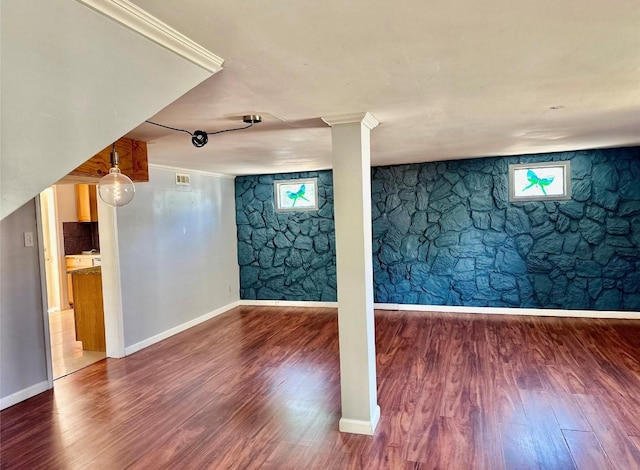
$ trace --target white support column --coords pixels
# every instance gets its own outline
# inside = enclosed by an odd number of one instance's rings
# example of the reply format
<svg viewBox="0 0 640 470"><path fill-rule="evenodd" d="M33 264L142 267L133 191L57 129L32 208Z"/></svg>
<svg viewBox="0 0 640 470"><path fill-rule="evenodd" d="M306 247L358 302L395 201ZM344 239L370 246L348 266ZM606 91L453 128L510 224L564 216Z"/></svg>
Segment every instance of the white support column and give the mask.
<svg viewBox="0 0 640 470"><path fill-rule="evenodd" d="M380 415L380 409L377 402L376 365L373 300L370 143L370 130L378 126L378 121L368 113L322 118L332 129L334 209L336 240L336 256L341 385L342 417L339 424L340 431L361 434L374 434Z"/></svg>

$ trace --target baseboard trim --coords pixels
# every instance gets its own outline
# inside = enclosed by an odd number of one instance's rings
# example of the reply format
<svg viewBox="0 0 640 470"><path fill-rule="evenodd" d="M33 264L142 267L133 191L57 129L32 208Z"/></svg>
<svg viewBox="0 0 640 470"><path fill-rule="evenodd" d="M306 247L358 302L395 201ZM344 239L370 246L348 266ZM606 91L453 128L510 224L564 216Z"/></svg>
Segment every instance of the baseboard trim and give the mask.
<svg viewBox="0 0 640 470"><path fill-rule="evenodd" d="M380 418L380 408L377 404L370 421L349 419L342 417L339 421L339 431L347 433L370 435L374 434Z"/></svg>
<svg viewBox="0 0 640 470"><path fill-rule="evenodd" d="M37 395L50 389L49 382L47 381L43 381L36 384L0 399L0 410L10 407L18 403L28 399Z"/></svg>
<svg viewBox="0 0 640 470"><path fill-rule="evenodd" d="M640 312L624 311L571 310L555 309L519 308L493 307L479 307L434 305L396 304L380 303L376 303L373 308L381 310L416 311L453 313L488 314L501 315L536 316L570 317L589 318L618 319L640 319Z"/></svg>
<svg viewBox="0 0 640 470"><path fill-rule="evenodd" d="M456 313L482 314L528 316L576 317L581 318L624 319L640 319L640 312L630 311L613 311L579 310L548 309L526 308L488 307L453 306L441 305L427 305L380 303L374 303L374 309L381 310L414 311ZM247 306L292 307L313 307L338 308L338 302L300 301L272 300L248 300L240 299L238 305Z"/></svg>
<svg viewBox="0 0 640 470"><path fill-rule="evenodd" d="M125 347L125 355L127 356L132 354L145 348L179 333L233 309L239 305L239 301L235 301L233 302L201 316L172 328L149 338L129 346Z"/></svg>
<svg viewBox="0 0 640 470"><path fill-rule="evenodd" d="M337 302L308 301L298 301L276 300L250 300L242 299L238 303L243 306L258 306L281 307L306 307L329 308L337 308L338 304Z"/></svg>

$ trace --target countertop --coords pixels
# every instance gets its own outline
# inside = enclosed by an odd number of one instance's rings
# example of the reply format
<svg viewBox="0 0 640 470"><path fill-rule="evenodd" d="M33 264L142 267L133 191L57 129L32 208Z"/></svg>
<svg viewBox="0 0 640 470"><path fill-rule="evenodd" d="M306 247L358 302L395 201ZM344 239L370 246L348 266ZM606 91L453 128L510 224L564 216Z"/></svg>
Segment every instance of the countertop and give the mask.
<svg viewBox="0 0 640 470"><path fill-rule="evenodd" d="M100 253L94 253L92 254L79 254L65 255L65 258L81 258L85 259L98 258L101 256Z"/></svg>
<svg viewBox="0 0 640 470"><path fill-rule="evenodd" d="M75 275L99 274L101 274L101 266L93 266L91 267L83 268L71 270L67 271L68 274Z"/></svg>

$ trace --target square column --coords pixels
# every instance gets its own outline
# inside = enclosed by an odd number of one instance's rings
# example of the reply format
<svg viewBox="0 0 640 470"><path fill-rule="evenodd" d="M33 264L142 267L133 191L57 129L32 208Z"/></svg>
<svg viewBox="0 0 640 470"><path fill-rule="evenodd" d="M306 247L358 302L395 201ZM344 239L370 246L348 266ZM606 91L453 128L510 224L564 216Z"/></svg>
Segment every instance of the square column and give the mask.
<svg viewBox="0 0 640 470"><path fill-rule="evenodd" d="M322 118L332 129L334 208L336 243L337 291L340 361L342 417L339 424L340 431L361 434L374 434L380 415L380 409L377 402L376 362L374 326L371 204L370 132L379 122L367 112L353 115Z"/></svg>

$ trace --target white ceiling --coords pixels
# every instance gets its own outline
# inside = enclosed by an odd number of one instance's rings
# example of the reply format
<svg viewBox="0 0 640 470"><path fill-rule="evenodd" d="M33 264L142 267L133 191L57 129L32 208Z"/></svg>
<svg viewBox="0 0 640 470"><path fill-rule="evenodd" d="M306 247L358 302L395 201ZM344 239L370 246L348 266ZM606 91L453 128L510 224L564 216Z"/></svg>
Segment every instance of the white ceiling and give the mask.
<svg viewBox="0 0 640 470"><path fill-rule="evenodd" d="M225 60L223 70L150 119L183 129L213 131L242 126L242 114L261 113L264 122L247 130L211 136L205 148L193 148L188 135L143 124L128 135L149 142L150 162L235 175L331 168L331 130L319 118L368 111L382 123L372 131L372 165L621 146L640 145L640 2L636 0L403 0L389 1L210 0L132 0L136 4Z"/></svg>

